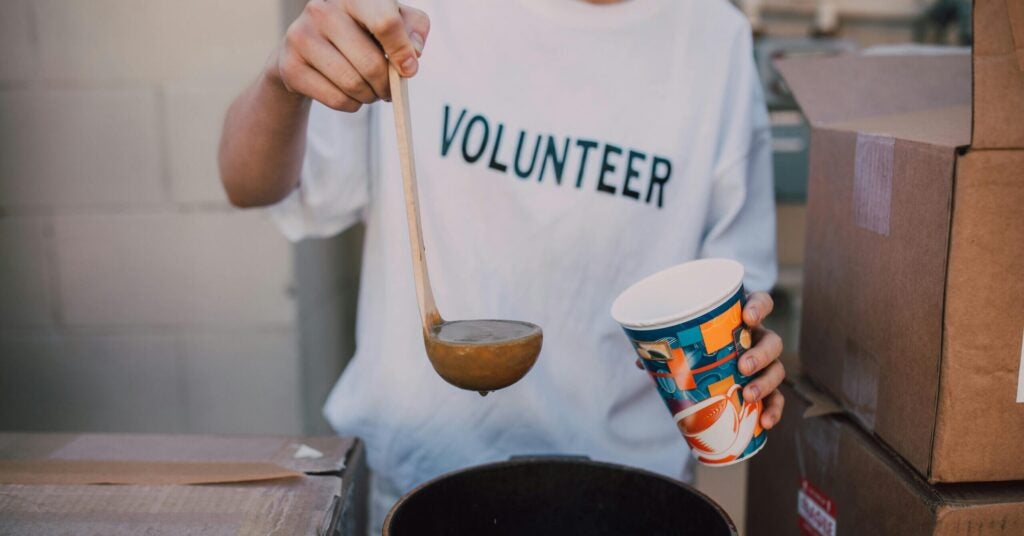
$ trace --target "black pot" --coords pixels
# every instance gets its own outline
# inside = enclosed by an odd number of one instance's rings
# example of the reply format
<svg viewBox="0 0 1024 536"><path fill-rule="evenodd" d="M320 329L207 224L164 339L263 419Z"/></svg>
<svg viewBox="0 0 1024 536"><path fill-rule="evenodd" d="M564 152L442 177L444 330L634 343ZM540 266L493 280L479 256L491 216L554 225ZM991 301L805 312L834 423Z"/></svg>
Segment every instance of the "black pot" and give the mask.
<svg viewBox="0 0 1024 536"><path fill-rule="evenodd" d="M565 457L530 457L474 467L447 474L416 488L404 496L393 506L385 520L383 532L385 536L473 535L498 534L537 536L553 534L564 535L682 535L735 536L738 532L726 513L706 496L681 482L646 471L619 465Z"/></svg>

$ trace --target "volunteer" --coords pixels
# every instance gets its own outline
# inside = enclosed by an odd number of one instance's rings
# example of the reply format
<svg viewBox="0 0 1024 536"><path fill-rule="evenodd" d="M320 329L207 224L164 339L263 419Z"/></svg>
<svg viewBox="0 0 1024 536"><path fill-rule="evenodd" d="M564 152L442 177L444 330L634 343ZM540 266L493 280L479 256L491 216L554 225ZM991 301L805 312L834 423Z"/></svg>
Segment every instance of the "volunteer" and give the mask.
<svg viewBox="0 0 1024 536"><path fill-rule="evenodd" d="M612 301L628 285L667 266L702 257L729 257L743 262L750 298L743 319L757 327L773 307L767 293L776 277L770 135L765 105L752 58L751 31L742 15L724 0L635 0L604 2L575 0L421 1L418 9L385 0L312 0L293 24L256 81L237 98L228 112L219 151L222 180L231 202L240 207L266 206L288 239L331 236L361 221L367 224L357 324L357 352L327 400L323 413L338 433L364 438L372 471L375 525L402 492L443 472L522 454L570 453L641 467L684 479L693 473L686 445L646 374L634 368L635 351L608 312ZM521 382L485 397L450 386L434 373L424 353L414 287L391 105L370 103L389 99L387 60L408 77L425 239L437 303L451 318L504 318L528 320L544 327L544 348L533 370ZM744 354L741 371L759 376L745 388L745 397L766 400L761 425L770 429L781 417L782 341L771 331L758 327L755 347Z"/></svg>

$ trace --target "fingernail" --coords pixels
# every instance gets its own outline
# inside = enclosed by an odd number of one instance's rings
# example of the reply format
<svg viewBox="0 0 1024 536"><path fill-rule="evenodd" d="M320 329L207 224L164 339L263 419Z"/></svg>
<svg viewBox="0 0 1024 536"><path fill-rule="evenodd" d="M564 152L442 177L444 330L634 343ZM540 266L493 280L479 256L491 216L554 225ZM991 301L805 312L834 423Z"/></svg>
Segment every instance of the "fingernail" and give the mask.
<svg viewBox="0 0 1024 536"><path fill-rule="evenodd" d="M759 395L759 389L755 386L751 386L746 389L746 393L744 397L746 401L751 402L757 400Z"/></svg>
<svg viewBox="0 0 1024 536"><path fill-rule="evenodd" d="M416 73L418 62L415 56L410 56L400 64L400 67L403 72L403 76L407 77L412 75Z"/></svg>
<svg viewBox="0 0 1024 536"><path fill-rule="evenodd" d="M746 375L748 375L753 372L756 365L755 358L752 356L748 356L743 359L743 367Z"/></svg>
<svg viewBox="0 0 1024 536"><path fill-rule="evenodd" d="M748 308L749 316L754 319L756 320L759 318L759 314L758 307L754 305L753 305Z"/></svg>
<svg viewBox="0 0 1024 536"><path fill-rule="evenodd" d="M421 54L423 50L424 46L424 39L420 34L416 32L409 33L409 37L412 42L417 54Z"/></svg>

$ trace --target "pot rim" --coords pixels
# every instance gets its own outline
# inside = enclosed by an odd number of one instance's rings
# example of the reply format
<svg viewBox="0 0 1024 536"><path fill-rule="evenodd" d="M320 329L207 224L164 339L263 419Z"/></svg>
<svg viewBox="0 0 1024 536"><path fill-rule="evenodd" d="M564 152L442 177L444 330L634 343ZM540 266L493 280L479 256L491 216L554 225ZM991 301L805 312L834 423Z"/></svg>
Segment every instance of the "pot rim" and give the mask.
<svg viewBox="0 0 1024 536"><path fill-rule="evenodd" d="M644 469L610 462L592 460L586 456L564 455L528 455L524 456L514 456L507 460L477 465L455 470L448 472L422 483L400 497L398 501L390 508L383 522L383 536L389 536L390 523L397 510L409 500L424 489L440 481L459 475L497 468L509 468L540 463L555 463L567 465L585 465L632 472L651 478L655 478L676 486L697 496L714 508L726 522L732 536L738 536L738 531L734 522L725 510L707 495L688 484L676 479Z"/></svg>

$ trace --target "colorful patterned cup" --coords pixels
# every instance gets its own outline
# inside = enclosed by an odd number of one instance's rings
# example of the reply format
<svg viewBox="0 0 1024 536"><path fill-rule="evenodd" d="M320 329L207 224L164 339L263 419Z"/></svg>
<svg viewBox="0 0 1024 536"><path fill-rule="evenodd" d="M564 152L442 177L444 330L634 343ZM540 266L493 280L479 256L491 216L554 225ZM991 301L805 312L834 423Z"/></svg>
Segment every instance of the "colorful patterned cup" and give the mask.
<svg viewBox="0 0 1024 536"><path fill-rule="evenodd" d="M762 402L744 403L742 387L751 379L738 370L739 356L752 345L750 329L743 325L741 312L746 299L742 283L744 271L740 263L726 259L703 259L675 266L649 276L626 289L613 303L611 315L622 326L697 459L704 464L716 466L729 465L753 456L766 443L766 434L760 425Z"/></svg>

